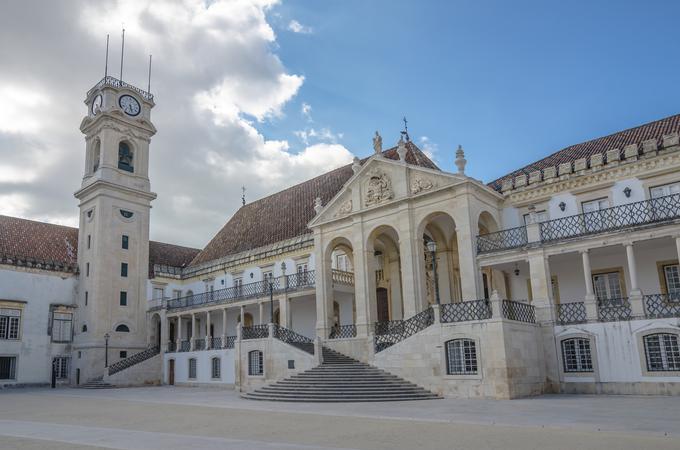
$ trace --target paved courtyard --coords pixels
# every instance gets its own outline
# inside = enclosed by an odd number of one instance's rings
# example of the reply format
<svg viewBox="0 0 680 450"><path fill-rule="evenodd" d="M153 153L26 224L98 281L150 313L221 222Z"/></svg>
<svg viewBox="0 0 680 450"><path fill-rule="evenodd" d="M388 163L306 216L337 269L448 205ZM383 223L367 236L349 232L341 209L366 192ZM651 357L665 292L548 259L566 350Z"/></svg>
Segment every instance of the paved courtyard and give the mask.
<svg viewBox="0 0 680 450"><path fill-rule="evenodd" d="M283 449L287 450L368 449L601 449L679 449L680 442L680 398L664 397L602 396L549 396L515 401L455 400L361 404L300 404L243 401L231 390L165 387L150 387L93 391L77 389L25 389L0 391L0 449L86 449L103 448L126 449L223 449L230 450Z"/></svg>

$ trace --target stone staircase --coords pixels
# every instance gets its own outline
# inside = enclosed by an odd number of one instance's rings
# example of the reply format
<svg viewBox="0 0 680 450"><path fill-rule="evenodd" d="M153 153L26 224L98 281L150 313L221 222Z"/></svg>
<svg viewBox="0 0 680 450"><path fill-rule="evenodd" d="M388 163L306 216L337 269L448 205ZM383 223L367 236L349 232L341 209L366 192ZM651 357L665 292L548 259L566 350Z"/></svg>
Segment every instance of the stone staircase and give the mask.
<svg viewBox="0 0 680 450"><path fill-rule="evenodd" d="M440 397L420 387L379 369L324 347L323 352L323 361L321 365L242 395L245 399L294 402L374 402L436 399Z"/></svg>
<svg viewBox="0 0 680 450"><path fill-rule="evenodd" d="M115 386L103 380L103 376L99 376L91 379L84 383L77 386L78 388L89 389L108 389L115 388Z"/></svg>

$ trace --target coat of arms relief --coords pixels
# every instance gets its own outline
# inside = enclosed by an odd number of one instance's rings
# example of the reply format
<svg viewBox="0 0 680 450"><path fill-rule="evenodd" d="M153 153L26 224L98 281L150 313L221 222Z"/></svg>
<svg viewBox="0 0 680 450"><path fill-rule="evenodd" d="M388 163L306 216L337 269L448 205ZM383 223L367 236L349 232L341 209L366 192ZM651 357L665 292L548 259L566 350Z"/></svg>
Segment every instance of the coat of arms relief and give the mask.
<svg viewBox="0 0 680 450"><path fill-rule="evenodd" d="M390 179L389 179L385 173L373 171L369 173L369 179L365 196L365 206L370 206L380 204L393 198L393 193Z"/></svg>

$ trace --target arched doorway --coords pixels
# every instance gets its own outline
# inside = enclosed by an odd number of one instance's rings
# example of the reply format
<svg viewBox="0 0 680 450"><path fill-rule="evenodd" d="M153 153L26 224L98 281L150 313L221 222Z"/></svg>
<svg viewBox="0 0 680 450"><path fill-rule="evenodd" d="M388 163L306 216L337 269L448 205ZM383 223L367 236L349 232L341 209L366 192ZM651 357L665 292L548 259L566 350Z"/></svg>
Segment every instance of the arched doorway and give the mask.
<svg viewBox="0 0 680 450"><path fill-rule="evenodd" d="M428 305L436 303L438 293L441 304L462 301L457 239L455 223L451 216L443 212L436 212L427 216L421 223L418 229L422 237L421 270L424 279L423 288L423 293L426 304L422 305L423 309Z"/></svg>
<svg viewBox="0 0 680 450"><path fill-rule="evenodd" d="M374 276L369 276L370 314L372 321L379 322L402 319L404 318L404 303L402 293L402 283L401 264L398 232L390 226L382 226L375 229L369 236L367 247L368 254L373 256L369 262L369 270Z"/></svg>
<svg viewBox="0 0 680 450"><path fill-rule="evenodd" d="M151 319L150 332L151 334L149 342L150 346L156 346L161 349L161 320L160 315L156 313L152 315Z"/></svg>
<svg viewBox="0 0 680 450"><path fill-rule="evenodd" d="M346 328L345 332L354 333L351 329L356 323L356 304L355 275L354 271L355 265L353 244L347 239L340 237L330 242L325 251L325 269L330 271L330 285L327 291L326 308L325 312L330 330L329 335L332 339L344 334L340 332L340 327Z"/></svg>

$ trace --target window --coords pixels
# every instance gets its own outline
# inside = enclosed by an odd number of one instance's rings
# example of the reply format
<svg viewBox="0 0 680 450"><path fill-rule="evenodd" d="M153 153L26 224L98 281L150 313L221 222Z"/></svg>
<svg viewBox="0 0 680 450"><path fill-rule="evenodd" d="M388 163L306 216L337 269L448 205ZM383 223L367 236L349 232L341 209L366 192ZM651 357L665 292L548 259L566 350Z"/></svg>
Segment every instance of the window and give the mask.
<svg viewBox="0 0 680 450"><path fill-rule="evenodd" d="M608 198L601 198L603 199L591 200L593 201L583 202L582 205L583 213L588 213L598 211L605 209L609 207L609 202Z"/></svg>
<svg viewBox="0 0 680 450"><path fill-rule="evenodd" d="M566 339L561 342L562 346L563 363L564 367L564 372L593 372L593 368L591 354L590 343L589 339L583 338L572 338L570 339Z"/></svg>
<svg viewBox="0 0 680 450"><path fill-rule="evenodd" d="M101 151L100 146L100 142L98 139L95 144L93 155L93 172L95 172L98 170L100 162Z"/></svg>
<svg viewBox="0 0 680 450"><path fill-rule="evenodd" d="M663 265L663 272L666 289L670 299L676 300L680 300L680 273L678 264Z"/></svg>
<svg viewBox="0 0 680 450"><path fill-rule="evenodd" d="M128 264L126 263L121 263L121 277L127 277L128 275Z"/></svg>
<svg viewBox="0 0 680 450"><path fill-rule="evenodd" d="M249 352L248 363L248 375L263 375L263 353L258 350L254 350Z"/></svg>
<svg viewBox="0 0 680 450"><path fill-rule="evenodd" d="M19 334L21 318L21 309L0 308L0 339L4 339L15 340L19 339Z"/></svg>
<svg viewBox="0 0 680 450"><path fill-rule="evenodd" d="M677 183L673 183L664 185L650 188L650 194L653 199L666 196L680 193L680 183L676 182Z"/></svg>
<svg viewBox="0 0 680 450"><path fill-rule="evenodd" d="M619 299L623 297L621 287L620 272L611 272L609 273L605 273L597 274L592 276L595 293L598 300L613 299Z"/></svg>
<svg viewBox="0 0 680 450"><path fill-rule="evenodd" d="M153 290L153 299L155 300L159 300L163 299L164 295L164 288L160 287L154 287Z"/></svg>
<svg viewBox="0 0 680 450"><path fill-rule="evenodd" d="M86 324L83 324L81 330L83 333L88 331L87 326Z"/></svg>
<svg viewBox="0 0 680 450"><path fill-rule="evenodd" d="M188 378L193 379L197 378L196 377L197 371L197 360L194 358L190 358L188 362Z"/></svg>
<svg viewBox="0 0 680 450"><path fill-rule="evenodd" d="M86 277L89 277L90 271L90 264L88 261L86 264Z"/></svg>
<svg viewBox="0 0 680 450"><path fill-rule="evenodd" d="M122 306L127 306L127 292L125 291L120 291L119 301L119 305Z"/></svg>
<svg viewBox="0 0 680 450"><path fill-rule="evenodd" d="M16 357L4 356L0 356L0 380L14 380L16 377Z"/></svg>
<svg viewBox="0 0 680 450"><path fill-rule="evenodd" d="M298 278L298 282L300 285L304 285L308 284L308 266L307 262L302 264L298 264L297 267Z"/></svg>
<svg viewBox="0 0 680 450"><path fill-rule="evenodd" d="M241 278L234 278L234 287L237 294L241 292L243 283L243 279Z"/></svg>
<svg viewBox="0 0 680 450"><path fill-rule="evenodd" d="M340 253L336 255L335 260L335 268L338 270L347 272L351 271L351 267L349 261L348 255L344 253Z"/></svg>
<svg viewBox="0 0 680 450"><path fill-rule="evenodd" d="M211 363L212 368L211 373L211 377L214 379L219 379L221 375L220 374L220 358L214 357L216 358L212 358Z"/></svg>
<svg viewBox="0 0 680 450"><path fill-rule="evenodd" d="M678 342L678 335L670 333L658 333L644 336L644 345L648 372L680 371L680 348Z"/></svg>
<svg viewBox="0 0 680 450"><path fill-rule="evenodd" d="M127 351L120 351L119 353L119 357L120 359L124 359L127 358Z"/></svg>
<svg viewBox="0 0 680 450"><path fill-rule="evenodd" d="M118 160L118 168L125 171L132 172L134 171L133 162L133 153L126 142L119 143Z"/></svg>
<svg viewBox="0 0 680 450"><path fill-rule="evenodd" d="M447 374L454 375L468 375L477 374L477 364L476 345L474 340L468 339L457 339L446 342Z"/></svg>
<svg viewBox="0 0 680 450"><path fill-rule="evenodd" d="M602 198L604 199L599 199L582 203L582 210L585 215L584 218L584 223L585 231L590 232L595 232L607 229L610 225L610 218L599 211L603 210L610 207L608 198Z"/></svg>
<svg viewBox="0 0 680 450"><path fill-rule="evenodd" d="M55 357L53 360L53 369L55 372L57 379L68 379L70 358L68 357Z"/></svg>
<svg viewBox="0 0 680 450"><path fill-rule="evenodd" d="M263 280L266 281L271 281L273 278L273 272L271 271L267 271L263 272Z"/></svg>
<svg viewBox="0 0 680 450"><path fill-rule="evenodd" d="M121 324L117 326L115 330L117 332L128 332L130 331L128 326L124 324Z"/></svg>
<svg viewBox="0 0 680 450"><path fill-rule="evenodd" d="M91 247L91 235L88 235L87 238L87 248L90 249Z"/></svg>
<svg viewBox="0 0 680 450"><path fill-rule="evenodd" d="M122 235L121 245L122 249L128 249L129 247L129 237L126 235Z"/></svg>
<svg viewBox="0 0 680 450"><path fill-rule="evenodd" d="M182 291L180 290L173 290L172 297L174 299L180 298L181 297Z"/></svg>
<svg viewBox="0 0 680 450"><path fill-rule="evenodd" d="M71 342L72 338L72 319L73 315L69 313L58 312L54 311L52 319L52 342Z"/></svg>
<svg viewBox="0 0 680 450"><path fill-rule="evenodd" d="M548 214L546 210L541 210L543 211L536 211L535 213L536 219L536 223L539 223L544 222L548 220ZM528 224L531 215L529 214L525 214L523 215L524 225Z"/></svg>
<svg viewBox="0 0 680 450"><path fill-rule="evenodd" d="M88 302L88 298L89 296L88 291L85 291L85 306L87 306Z"/></svg>

